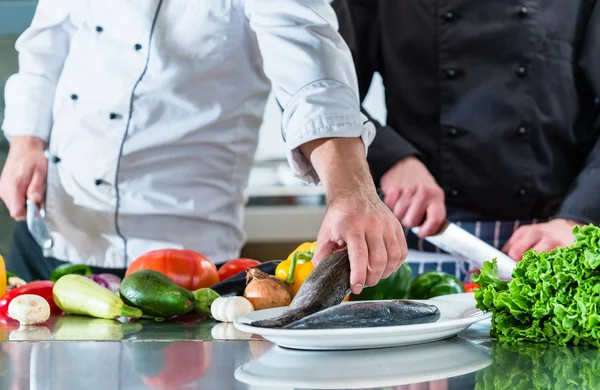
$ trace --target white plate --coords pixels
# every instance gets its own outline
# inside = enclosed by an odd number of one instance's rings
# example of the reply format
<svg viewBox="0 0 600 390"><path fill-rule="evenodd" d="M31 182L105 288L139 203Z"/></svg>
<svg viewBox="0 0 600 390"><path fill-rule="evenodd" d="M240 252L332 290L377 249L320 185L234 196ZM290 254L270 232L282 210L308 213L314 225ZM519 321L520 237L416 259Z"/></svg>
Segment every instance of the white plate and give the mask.
<svg viewBox="0 0 600 390"><path fill-rule="evenodd" d="M268 340L282 347L307 350L340 350L382 348L416 344L437 341L451 337L466 329L474 323L490 318L492 313L484 313L475 307L475 301L473 293L465 293L434 298L426 301L414 300L437 306L441 313L441 317L437 322L423 324L368 328L303 330L262 328L250 326L251 322L275 317L283 313L286 307L256 311L237 318L234 322L235 327L240 331L259 335Z"/></svg>
<svg viewBox="0 0 600 390"><path fill-rule="evenodd" d="M235 379L251 386L283 388L337 389L378 388L420 383L463 375L485 368L493 362L488 350L460 338L453 338L449 340L440 341L423 346L419 345L379 349L354 351L299 351L286 349L274 346L257 359L241 366L235 372Z"/></svg>

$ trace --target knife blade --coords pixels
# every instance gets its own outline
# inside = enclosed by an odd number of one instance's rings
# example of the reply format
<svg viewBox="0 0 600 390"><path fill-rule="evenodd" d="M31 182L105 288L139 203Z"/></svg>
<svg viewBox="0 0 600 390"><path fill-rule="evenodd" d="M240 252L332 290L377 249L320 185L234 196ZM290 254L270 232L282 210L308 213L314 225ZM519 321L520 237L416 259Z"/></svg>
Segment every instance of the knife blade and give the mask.
<svg viewBox="0 0 600 390"><path fill-rule="evenodd" d="M484 262L496 259L500 278L506 280L511 280L511 276L512 272L516 266L517 262L497 249L478 238L450 221L446 220L437 234L432 236L426 237L424 239L455 257L463 260L478 268L482 267ZM418 234L419 226L411 229L413 233Z"/></svg>
<svg viewBox="0 0 600 390"><path fill-rule="evenodd" d="M40 210L35 202L29 199L26 201L27 209L27 223L28 229L36 242L44 252L45 255L53 246L53 242L46 222Z"/></svg>

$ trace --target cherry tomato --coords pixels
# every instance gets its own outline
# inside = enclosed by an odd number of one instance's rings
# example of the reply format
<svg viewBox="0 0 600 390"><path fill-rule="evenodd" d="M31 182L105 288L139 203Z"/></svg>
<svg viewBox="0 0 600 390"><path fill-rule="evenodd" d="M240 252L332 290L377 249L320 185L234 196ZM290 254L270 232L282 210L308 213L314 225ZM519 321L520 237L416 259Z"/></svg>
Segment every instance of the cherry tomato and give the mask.
<svg viewBox="0 0 600 390"><path fill-rule="evenodd" d="M260 264L260 262L256 260L244 258L239 258L228 261L219 268L218 273L221 282L222 281L243 271L252 267L256 266Z"/></svg>

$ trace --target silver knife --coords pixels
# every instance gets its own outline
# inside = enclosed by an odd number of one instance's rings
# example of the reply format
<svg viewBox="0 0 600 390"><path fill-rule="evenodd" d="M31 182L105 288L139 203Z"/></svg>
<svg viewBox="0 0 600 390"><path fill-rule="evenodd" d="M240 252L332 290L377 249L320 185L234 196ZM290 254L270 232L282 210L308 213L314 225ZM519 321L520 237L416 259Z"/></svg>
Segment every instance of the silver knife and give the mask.
<svg viewBox="0 0 600 390"><path fill-rule="evenodd" d="M53 242L47 225L45 219L37 205L33 200L27 199L27 223L28 229L34 239L43 251L46 257L53 245Z"/></svg>
<svg viewBox="0 0 600 390"><path fill-rule="evenodd" d="M484 262L496 259L500 278L506 280L511 280L511 276L512 272L516 266L517 262L503 253L450 221L445 221L440 230L436 235L427 237L424 239L455 257L463 260L478 268L482 267ZM411 229L413 233L417 234L420 228L416 227Z"/></svg>

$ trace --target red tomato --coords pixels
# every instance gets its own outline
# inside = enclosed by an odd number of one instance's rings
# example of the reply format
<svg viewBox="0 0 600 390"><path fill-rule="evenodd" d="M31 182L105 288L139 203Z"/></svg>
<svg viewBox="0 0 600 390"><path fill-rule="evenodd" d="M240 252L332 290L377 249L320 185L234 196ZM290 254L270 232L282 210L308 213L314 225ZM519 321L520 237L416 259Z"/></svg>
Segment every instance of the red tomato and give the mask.
<svg viewBox="0 0 600 390"><path fill-rule="evenodd" d="M481 287L477 284L472 282L463 282L464 288L465 288L465 292L473 292L475 288L479 288Z"/></svg>
<svg viewBox="0 0 600 390"><path fill-rule="evenodd" d="M260 262L256 260L243 258L239 258L228 261L219 268L218 273L221 282L222 281L243 271L252 267L256 266L260 264Z"/></svg>
<svg viewBox="0 0 600 390"><path fill-rule="evenodd" d="M168 249L151 251L137 258L128 268L126 274L127 275L140 270L148 269L156 271L165 275L178 285L191 291L209 287L219 282L216 266L207 258L201 254L190 250Z"/></svg>

